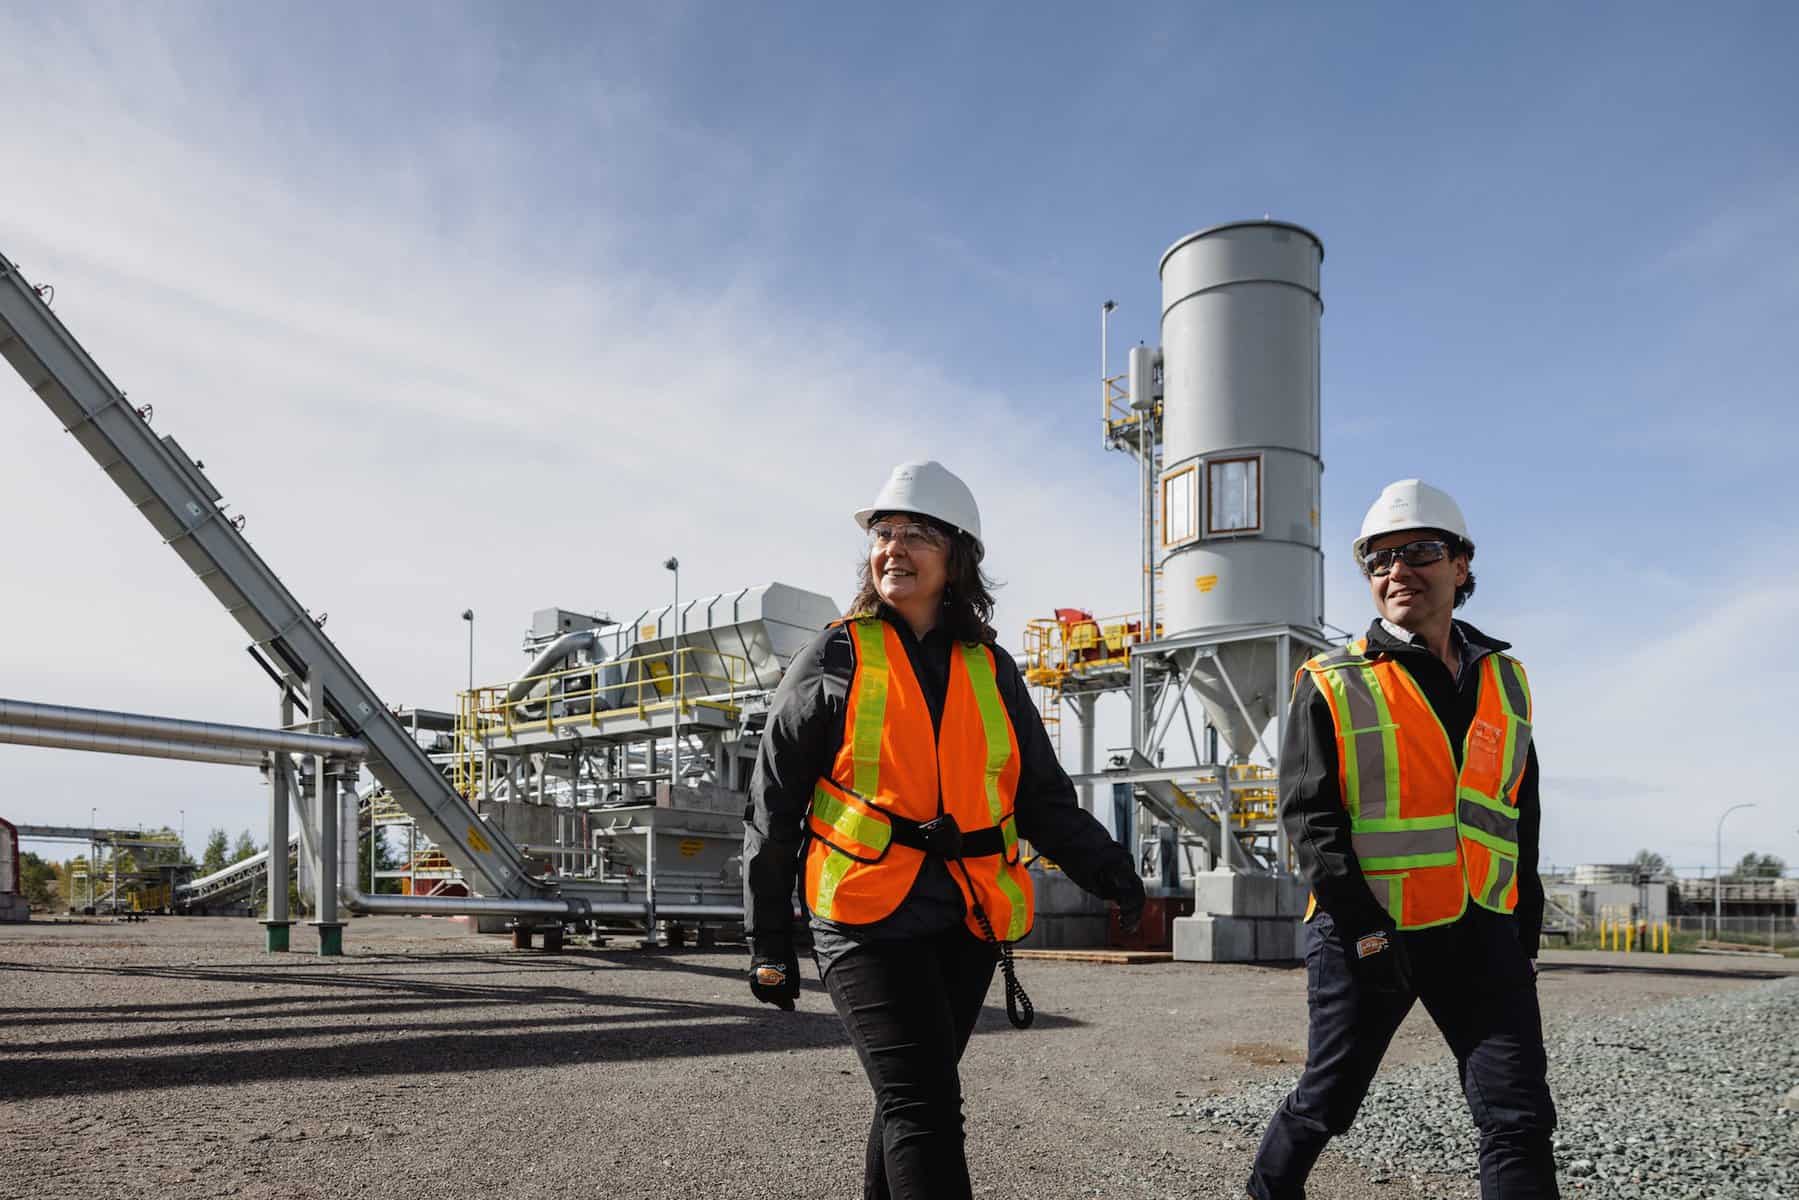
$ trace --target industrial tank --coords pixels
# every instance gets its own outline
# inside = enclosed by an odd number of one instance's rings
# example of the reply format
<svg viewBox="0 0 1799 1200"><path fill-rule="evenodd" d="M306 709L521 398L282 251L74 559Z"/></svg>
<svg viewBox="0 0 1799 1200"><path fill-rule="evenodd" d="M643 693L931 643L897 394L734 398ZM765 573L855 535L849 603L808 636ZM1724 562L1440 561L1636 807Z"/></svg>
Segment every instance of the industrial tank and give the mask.
<svg viewBox="0 0 1799 1200"><path fill-rule="evenodd" d="M1161 259L1163 379L1162 556L1165 636L1232 625L1282 624L1317 629L1322 619L1322 559L1319 547L1320 438L1319 351L1321 241L1297 225L1267 221L1220 225L1177 241Z"/></svg>
<svg viewBox="0 0 1799 1200"><path fill-rule="evenodd" d="M1161 637L1271 625L1316 630L1322 626L1323 584L1319 515L1321 478L1319 356L1321 240L1303 227L1273 220L1223 224L1181 238L1162 257L1163 455L1159 484L1158 559L1162 572ZM1219 660L1245 695L1231 697L1225 682L1202 668L1195 682L1216 725L1235 751L1246 754L1287 682L1266 686L1275 659L1271 642L1221 646Z"/></svg>

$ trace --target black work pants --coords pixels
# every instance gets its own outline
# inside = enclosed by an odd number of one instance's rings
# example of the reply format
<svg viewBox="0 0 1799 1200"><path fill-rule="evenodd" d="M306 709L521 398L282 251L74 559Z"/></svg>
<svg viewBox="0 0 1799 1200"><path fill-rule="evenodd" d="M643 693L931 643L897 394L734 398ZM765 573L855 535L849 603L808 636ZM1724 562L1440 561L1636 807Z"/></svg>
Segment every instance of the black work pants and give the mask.
<svg viewBox="0 0 1799 1200"><path fill-rule="evenodd" d="M827 970L824 981L876 1095L866 1152L863 1195L868 1200L957 1200L972 1196L964 1150L962 1103L958 1065L995 972L997 951L959 928L931 937L888 942L871 941L846 952Z"/></svg>
<svg viewBox="0 0 1799 1200"><path fill-rule="evenodd" d="M1415 999L1421 1000L1453 1052L1466 1101L1477 1128L1482 1200L1541 1200L1558 1196L1551 1138L1555 1123L1534 978L1512 919L1475 908L1451 926L1404 933L1416 996L1383 996L1359 990L1349 964L1352 947L1326 914L1319 913L1305 929L1310 1020L1306 1066L1297 1085L1277 1108L1261 1141L1247 1188L1256 1200L1302 1200L1307 1176L1330 1138L1349 1130L1391 1040Z"/></svg>

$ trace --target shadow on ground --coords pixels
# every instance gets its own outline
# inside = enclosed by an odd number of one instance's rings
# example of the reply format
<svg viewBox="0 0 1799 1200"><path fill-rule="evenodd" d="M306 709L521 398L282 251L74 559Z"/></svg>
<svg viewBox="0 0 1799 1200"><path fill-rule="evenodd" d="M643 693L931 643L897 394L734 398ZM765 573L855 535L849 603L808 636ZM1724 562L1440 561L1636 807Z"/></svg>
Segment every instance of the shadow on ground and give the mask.
<svg viewBox="0 0 1799 1200"><path fill-rule="evenodd" d="M282 995L244 994L138 1004L98 1004L72 1008L0 1006L0 1022L9 1034L0 1044L0 1100L269 1081L456 1075L478 1071L553 1068L576 1062L618 1062L761 1053L849 1045L827 995L816 981L807 981L798 1011L785 1014L750 1000L737 953L701 956L577 950L556 957L495 954L367 955L319 966L318 960L288 959L253 965L69 966L0 962L0 981L11 975L15 997L27 975L91 976L91 995L103 1001L109 979L165 980L218 989L281 989ZM643 973L673 972L715 984L718 995L701 1000L630 994L607 984L614 972L629 972L644 991ZM976 1035L1006 1029L1003 1009L989 1005ZM1039 1012L1038 1027L1070 1027L1079 1021Z"/></svg>

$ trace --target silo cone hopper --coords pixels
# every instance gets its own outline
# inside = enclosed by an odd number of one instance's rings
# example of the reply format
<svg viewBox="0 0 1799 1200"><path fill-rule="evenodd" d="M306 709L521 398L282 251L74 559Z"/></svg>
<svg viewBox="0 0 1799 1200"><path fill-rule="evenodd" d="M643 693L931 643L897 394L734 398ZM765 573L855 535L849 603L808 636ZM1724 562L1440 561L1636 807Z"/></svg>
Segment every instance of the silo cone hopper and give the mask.
<svg viewBox="0 0 1799 1200"><path fill-rule="evenodd" d="M1190 676L1190 687L1203 704L1222 746L1233 756L1248 761L1259 748L1258 737L1268 727L1287 691L1287 681L1275 680L1277 650L1274 641L1234 642L1188 652L1176 658L1178 676ZM1278 748L1266 742L1260 744L1269 756L1278 753Z"/></svg>

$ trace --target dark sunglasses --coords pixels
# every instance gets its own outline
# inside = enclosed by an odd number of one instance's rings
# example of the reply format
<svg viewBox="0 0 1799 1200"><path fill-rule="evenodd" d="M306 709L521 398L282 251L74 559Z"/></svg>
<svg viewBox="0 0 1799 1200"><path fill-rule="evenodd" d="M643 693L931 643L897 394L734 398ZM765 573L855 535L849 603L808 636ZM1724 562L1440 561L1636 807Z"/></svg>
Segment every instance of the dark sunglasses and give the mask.
<svg viewBox="0 0 1799 1200"><path fill-rule="evenodd" d="M1396 560L1403 560L1409 567L1422 567L1442 560L1451 553L1452 548L1448 542L1440 539L1423 539L1396 546L1370 552L1362 559L1362 567L1366 575L1377 578L1387 576L1391 571Z"/></svg>

